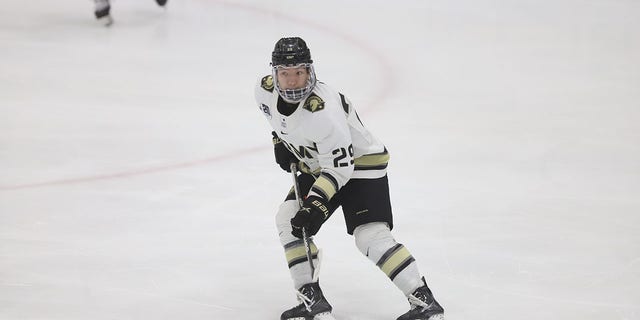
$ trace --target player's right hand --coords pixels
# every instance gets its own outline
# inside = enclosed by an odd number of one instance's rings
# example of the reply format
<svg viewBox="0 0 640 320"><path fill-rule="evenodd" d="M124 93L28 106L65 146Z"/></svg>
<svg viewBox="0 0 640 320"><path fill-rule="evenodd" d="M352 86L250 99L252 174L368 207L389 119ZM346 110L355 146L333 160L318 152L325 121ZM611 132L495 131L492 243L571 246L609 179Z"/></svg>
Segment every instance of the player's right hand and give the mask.
<svg viewBox="0 0 640 320"><path fill-rule="evenodd" d="M274 130L272 133L273 136L272 140L274 147L274 152L276 163L284 170L291 173L290 164L293 162L298 162L298 160L294 154L285 147L284 143L277 135Z"/></svg>

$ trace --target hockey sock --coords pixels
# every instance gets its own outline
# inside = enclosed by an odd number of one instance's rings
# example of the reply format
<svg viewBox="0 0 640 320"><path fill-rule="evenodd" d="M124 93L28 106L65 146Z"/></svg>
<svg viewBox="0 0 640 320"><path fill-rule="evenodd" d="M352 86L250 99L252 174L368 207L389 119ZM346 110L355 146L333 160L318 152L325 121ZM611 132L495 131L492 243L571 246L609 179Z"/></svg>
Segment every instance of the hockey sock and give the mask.
<svg viewBox="0 0 640 320"><path fill-rule="evenodd" d="M303 241L298 239L284 246L286 258L292 279L294 283L294 288L298 289L304 285L315 281L311 272L311 268L307 256ZM318 250L314 243L310 241L310 245L312 254L312 258L315 266L318 266Z"/></svg>
<svg viewBox="0 0 640 320"><path fill-rule="evenodd" d="M405 295L409 295L422 285L420 273L414 258L407 249L401 244L396 242L391 233L386 223L379 222L375 222L359 226L355 229L354 234L356 245L360 251L379 267L390 279Z"/></svg>
<svg viewBox="0 0 640 320"><path fill-rule="evenodd" d="M278 230L280 241L284 249L287 262L293 283L296 290L304 285L315 281L311 269L306 253L306 249L304 245L304 241L292 235L292 229L290 220L294 216L298 209L298 205L295 200L290 200L282 203L276 216L276 225ZM309 239L309 245L311 250L314 267L319 268L318 250L312 239Z"/></svg>

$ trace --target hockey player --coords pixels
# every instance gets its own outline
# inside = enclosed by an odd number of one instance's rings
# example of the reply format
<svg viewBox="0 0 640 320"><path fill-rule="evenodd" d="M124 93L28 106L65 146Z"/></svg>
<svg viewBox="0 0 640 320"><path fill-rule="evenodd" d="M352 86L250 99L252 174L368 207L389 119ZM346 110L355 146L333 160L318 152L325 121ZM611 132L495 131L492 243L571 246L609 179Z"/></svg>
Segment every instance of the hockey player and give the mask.
<svg viewBox="0 0 640 320"><path fill-rule="evenodd" d="M106 26L110 26L113 22L110 12L110 0L94 0L95 6L94 14L97 20ZM162 7L166 5L167 0L155 0L158 5Z"/></svg>
<svg viewBox="0 0 640 320"><path fill-rule="evenodd" d="M317 319L331 313L332 308L322 291L308 260L303 239L303 229L312 237L338 207L342 206L348 234L354 235L356 247L383 271L408 298L411 309L397 320L427 320L444 319L444 310L434 297L420 273L415 260L406 247L396 241L391 233L393 225L386 168L390 157L384 145L364 127L350 101L343 95L317 79L309 50L304 40L298 37L279 39L272 53L272 74L261 78L256 87L255 94L258 107L272 126L275 158L282 169L290 171L290 162L297 162L301 172L298 177L304 199L302 207L298 206L293 190L289 192L276 215L277 228L300 304L282 314L280 319ZM308 244L314 264L318 265L318 250L312 238L308 238Z"/></svg>

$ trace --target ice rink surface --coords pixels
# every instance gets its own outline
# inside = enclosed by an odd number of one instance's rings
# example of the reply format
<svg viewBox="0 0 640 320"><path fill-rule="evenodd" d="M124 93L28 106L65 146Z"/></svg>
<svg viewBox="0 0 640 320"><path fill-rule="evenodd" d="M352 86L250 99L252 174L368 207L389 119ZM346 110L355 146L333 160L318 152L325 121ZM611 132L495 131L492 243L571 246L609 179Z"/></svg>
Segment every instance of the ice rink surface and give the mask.
<svg viewBox="0 0 640 320"><path fill-rule="evenodd" d="M290 177L273 162L269 127L252 98L257 79L271 72L268 64L274 42L282 36L301 35L310 46L319 78L349 96L365 124L386 144L392 156L389 171L397 240L409 247L450 320L640 319L640 2L633 0L524 0L344 1L170 0L165 10L150 0L117 0L111 5L115 23L110 29L96 24L90 0L0 0L0 320L279 319L280 312L294 305L295 297L274 225L275 211L290 186ZM409 309L405 298L377 268L361 255L345 231L340 213L326 223L315 241L325 251L320 280L339 320L392 320Z"/></svg>

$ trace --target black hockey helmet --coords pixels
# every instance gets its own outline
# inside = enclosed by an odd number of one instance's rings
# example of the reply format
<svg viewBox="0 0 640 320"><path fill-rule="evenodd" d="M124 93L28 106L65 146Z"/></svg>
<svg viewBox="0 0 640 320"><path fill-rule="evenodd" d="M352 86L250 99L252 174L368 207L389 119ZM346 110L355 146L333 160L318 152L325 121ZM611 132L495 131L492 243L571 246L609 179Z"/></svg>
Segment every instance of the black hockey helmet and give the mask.
<svg viewBox="0 0 640 320"><path fill-rule="evenodd" d="M272 60L271 62L272 66L283 65L288 65L309 64L313 63L310 52L305 41L298 37L285 37L278 40L272 53Z"/></svg>

